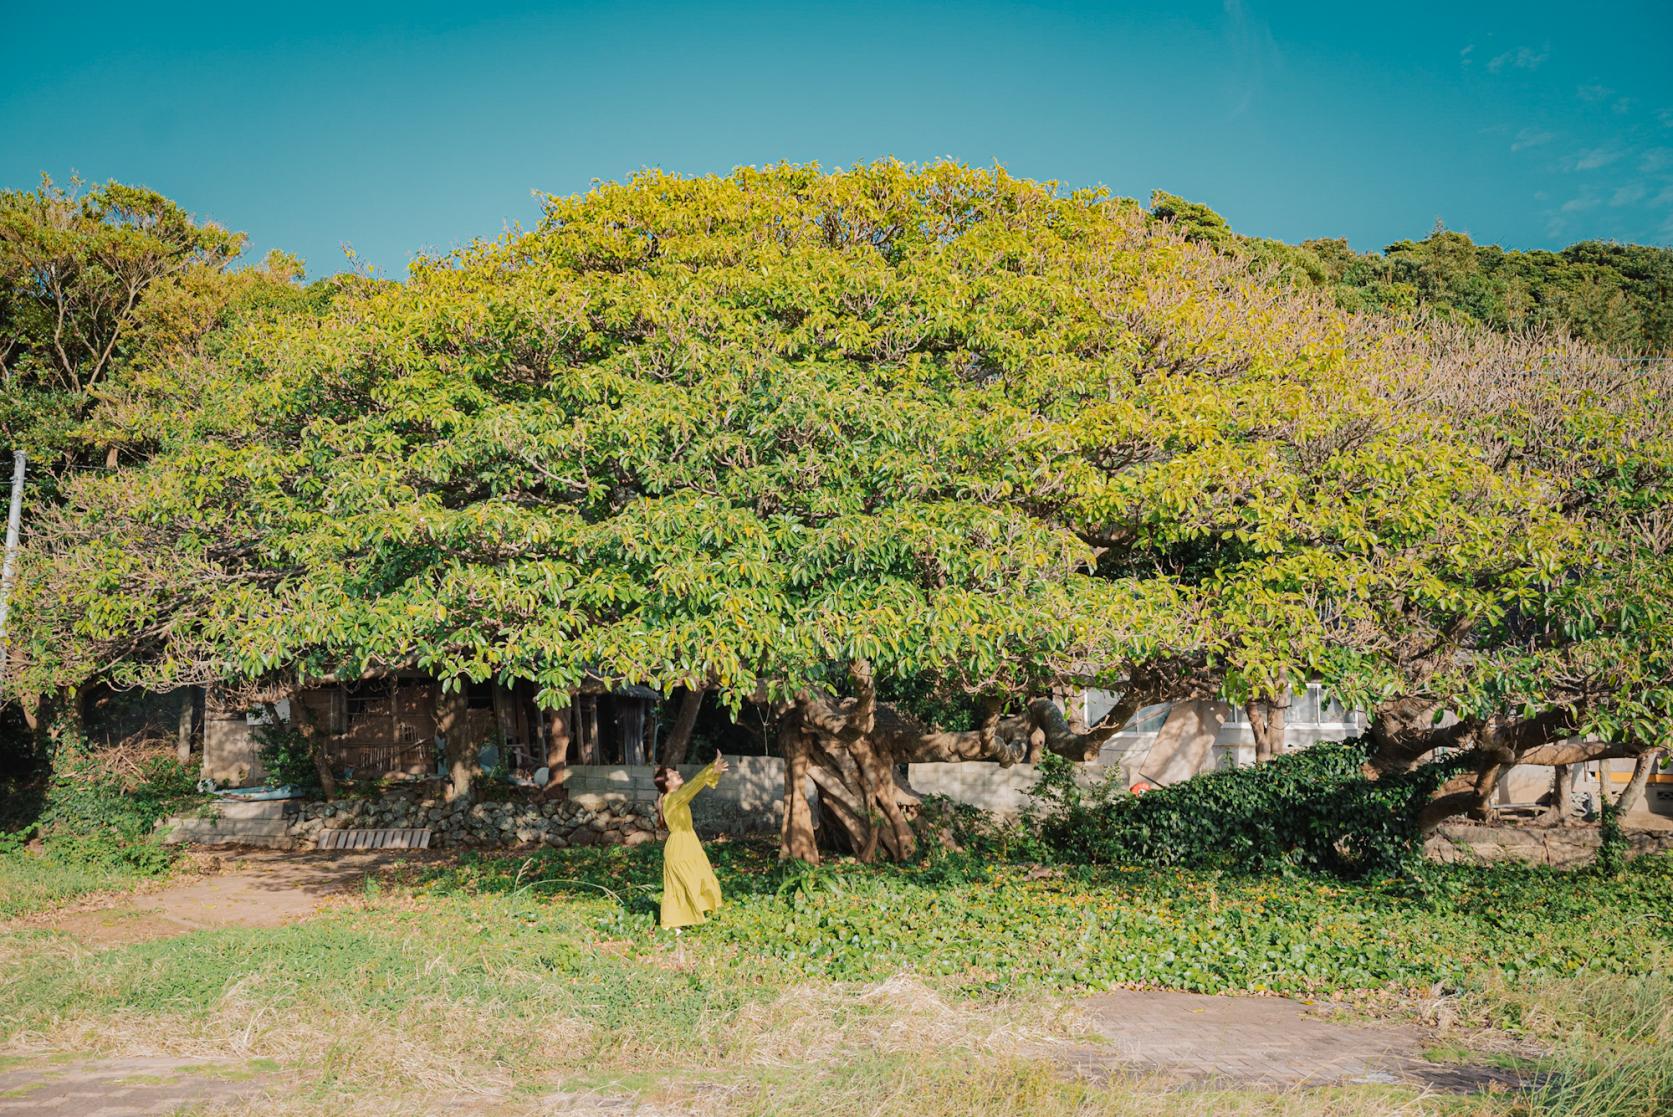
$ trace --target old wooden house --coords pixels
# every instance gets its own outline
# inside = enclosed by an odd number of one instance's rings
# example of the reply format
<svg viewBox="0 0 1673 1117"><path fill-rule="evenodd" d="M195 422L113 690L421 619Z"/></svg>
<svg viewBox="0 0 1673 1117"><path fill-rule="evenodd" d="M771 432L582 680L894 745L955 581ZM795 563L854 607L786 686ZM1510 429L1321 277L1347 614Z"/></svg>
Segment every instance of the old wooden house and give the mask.
<svg viewBox="0 0 1673 1117"><path fill-rule="evenodd" d="M267 729L284 725L308 729L323 739L335 773L346 778L424 777L442 772L447 732L461 733L483 770L526 776L541 768L567 764L643 764L653 762L657 748L659 694L643 687L588 686L556 711L538 707L533 684L467 683L460 693L444 692L439 681L420 671L394 670L312 685L271 701L253 704L211 691L203 706L203 775L218 782L241 785L261 782L267 777L260 760Z"/></svg>

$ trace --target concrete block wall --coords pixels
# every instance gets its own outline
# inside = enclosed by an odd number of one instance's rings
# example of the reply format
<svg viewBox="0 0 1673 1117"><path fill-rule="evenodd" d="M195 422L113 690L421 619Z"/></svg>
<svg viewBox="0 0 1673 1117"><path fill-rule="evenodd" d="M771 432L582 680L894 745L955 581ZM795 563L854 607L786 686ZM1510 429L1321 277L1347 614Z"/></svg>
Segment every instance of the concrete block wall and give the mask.
<svg viewBox="0 0 1673 1117"><path fill-rule="evenodd" d="M165 841L171 844L228 845L265 847L287 849L295 847L290 829L298 813L299 805L294 801L258 801L246 802L220 801L201 814L168 819L161 827Z"/></svg>
<svg viewBox="0 0 1673 1117"><path fill-rule="evenodd" d="M1038 766L1024 763L1004 767L994 762L969 762L913 764L908 766L908 783L921 794L940 796L1002 816L1016 816L1027 806L1030 800L1029 791L1038 779ZM1090 786L1108 777L1112 770L1098 765L1087 765L1076 768L1077 780L1084 786Z"/></svg>
<svg viewBox="0 0 1673 1117"><path fill-rule="evenodd" d="M783 816L784 764L781 758L760 756L728 756L731 770L716 787L701 792L692 802L693 823L701 834L726 833L777 832ZM564 787L572 799L596 795L600 800L621 799L629 802L654 803L657 795L654 783L655 766L595 765L572 765L565 768ZM688 780L702 770L705 764L681 765L679 769Z"/></svg>
<svg viewBox="0 0 1673 1117"><path fill-rule="evenodd" d="M267 779L260 758L261 744L244 710L224 707L211 703L205 709L201 776L232 786L249 786L259 784Z"/></svg>

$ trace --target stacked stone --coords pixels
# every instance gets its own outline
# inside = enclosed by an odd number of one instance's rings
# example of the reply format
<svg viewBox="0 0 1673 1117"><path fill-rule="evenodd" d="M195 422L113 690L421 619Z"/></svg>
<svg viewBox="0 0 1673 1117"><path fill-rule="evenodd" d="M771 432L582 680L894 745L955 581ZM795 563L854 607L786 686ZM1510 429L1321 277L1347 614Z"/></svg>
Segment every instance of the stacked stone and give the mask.
<svg viewBox="0 0 1673 1117"><path fill-rule="evenodd" d="M323 829L431 828L431 847L475 847L637 845L657 838L655 804L632 801L626 797L583 794L559 801L447 803L439 799L392 796L378 799L302 803L288 831L295 844L304 848L314 845Z"/></svg>

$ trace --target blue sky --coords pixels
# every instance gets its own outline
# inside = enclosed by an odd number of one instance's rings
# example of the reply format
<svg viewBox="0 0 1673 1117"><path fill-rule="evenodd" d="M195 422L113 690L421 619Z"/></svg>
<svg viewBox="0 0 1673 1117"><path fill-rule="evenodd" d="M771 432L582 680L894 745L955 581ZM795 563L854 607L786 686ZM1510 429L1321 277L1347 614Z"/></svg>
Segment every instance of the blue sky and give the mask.
<svg viewBox="0 0 1673 1117"><path fill-rule="evenodd" d="M32 186L41 172L144 183L251 237L254 251L280 246L306 257L312 276L344 268L343 244L386 273L401 274L415 251L440 252L538 216L533 190L567 193L653 165L689 174L786 159L840 165L891 155L913 161L945 156L1143 198L1159 187L1214 206L1240 231L1287 239L1344 235L1360 250L1427 233L1436 221L1512 247L1557 247L1585 237L1673 244L1673 5L1473 2L1381 4L1264 2L871 4L453 3L61 4L0 1L0 186Z"/></svg>

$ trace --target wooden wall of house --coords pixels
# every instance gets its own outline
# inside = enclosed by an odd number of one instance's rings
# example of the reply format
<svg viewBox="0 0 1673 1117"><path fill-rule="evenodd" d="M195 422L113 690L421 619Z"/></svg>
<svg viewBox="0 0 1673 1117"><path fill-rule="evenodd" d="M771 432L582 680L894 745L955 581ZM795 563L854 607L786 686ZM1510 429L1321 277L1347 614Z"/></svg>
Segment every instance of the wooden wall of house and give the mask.
<svg viewBox="0 0 1673 1117"><path fill-rule="evenodd" d="M493 743L503 747L497 762L524 775L551 763L654 763L657 735L656 702L642 694L583 693L557 713L537 710L533 686L521 683L510 688L489 682L465 686L461 724L465 742L478 749ZM288 699L292 723L307 723L327 741L335 771L350 778L377 778L389 775L428 775L437 772L438 749L435 741L444 696L437 680L415 672L308 688ZM242 709L218 702L205 718L205 774L222 779L259 778L258 744Z"/></svg>
<svg viewBox="0 0 1673 1117"><path fill-rule="evenodd" d="M439 708L444 696L439 682L427 676L402 674L304 690L296 697L308 717L327 735L336 767L346 774L372 777L393 774L425 775L436 771ZM516 690L489 683L466 685L462 729L466 743L479 748L499 741L506 746L505 762L529 769L545 761L531 705Z"/></svg>

